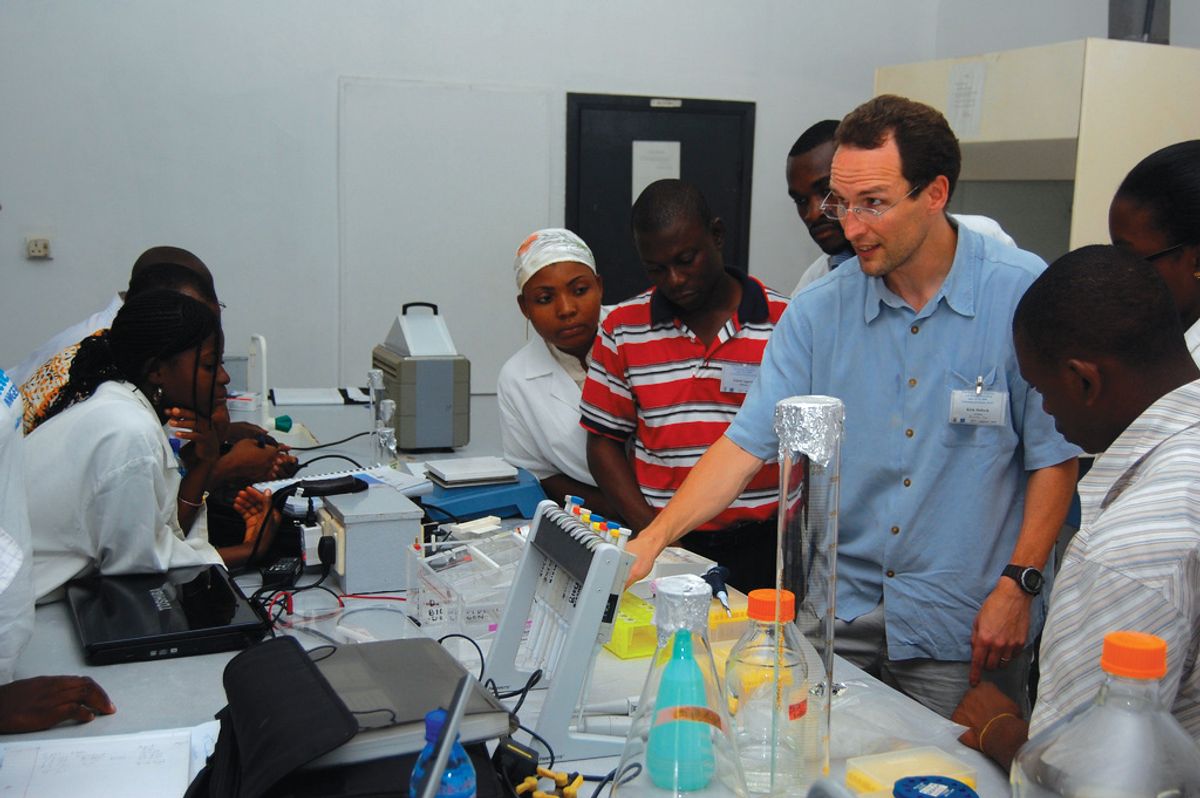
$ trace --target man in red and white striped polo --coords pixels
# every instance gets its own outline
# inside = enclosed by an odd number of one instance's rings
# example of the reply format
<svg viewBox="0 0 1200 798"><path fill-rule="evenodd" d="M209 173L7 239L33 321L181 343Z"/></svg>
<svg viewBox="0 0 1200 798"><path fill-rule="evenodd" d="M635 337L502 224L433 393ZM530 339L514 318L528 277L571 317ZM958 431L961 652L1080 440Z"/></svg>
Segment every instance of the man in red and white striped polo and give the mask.
<svg viewBox="0 0 1200 798"><path fill-rule="evenodd" d="M632 207L633 239L653 288L615 307L601 326L581 401L582 424L588 432L588 461L593 478L635 533L647 525L668 501L707 448L723 434L756 377L767 341L788 300L742 272L725 268L721 252L724 228L696 187L680 180L659 180L646 188ZM754 475L730 507L681 541L684 546L731 568L730 583L745 590L771 585L774 580L774 549L778 471L771 463Z"/></svg>

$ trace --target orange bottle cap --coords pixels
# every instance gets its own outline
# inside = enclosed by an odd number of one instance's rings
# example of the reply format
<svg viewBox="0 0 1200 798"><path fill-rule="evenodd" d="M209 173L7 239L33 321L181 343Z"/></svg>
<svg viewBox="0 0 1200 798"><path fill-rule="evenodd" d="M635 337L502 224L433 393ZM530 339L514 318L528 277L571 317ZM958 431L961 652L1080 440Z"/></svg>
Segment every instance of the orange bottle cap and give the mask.
<svg viewBox="0 0 1200 798"><path fill-rule="evenodd" d="M1163 639L1154 635L1131 631L1116 631L1105 635L1100 663L1102 670L1112 675L1137 679L1158 679L1165 675L1167 670L1167 646Z"/></svg>
<svg viewBox="0 0 1200 798"><path fill-rule="evenodd" d="M776 621L776 594L779 593L779 621L789 622L795 619L795 601L794 594L789 590L757 589L748 593L747 614L749 618L761 621Z"/></svg>

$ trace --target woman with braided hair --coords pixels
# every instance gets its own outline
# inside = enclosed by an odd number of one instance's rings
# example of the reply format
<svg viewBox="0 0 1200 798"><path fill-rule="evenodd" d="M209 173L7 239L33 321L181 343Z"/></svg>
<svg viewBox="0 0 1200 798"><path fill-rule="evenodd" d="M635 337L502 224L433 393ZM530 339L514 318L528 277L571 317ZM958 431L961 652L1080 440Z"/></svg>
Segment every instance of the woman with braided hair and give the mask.
<svg viewBox="0 0 1200 798"><path fill-rule="evenodd" d="M220 452L220 439L211 422L213 411L224 403L228 376L221 364L223 341L217 315L201 301L174 291L154 290L131 299L121 308L110 330L84 340L72 364L69 380L48 410L46 419L26 440L27 492L33 540L35 594L40 602L69 580L95 570L108 574L160 572L169 568L214 563L241 564L251 553L270 507L267 495L248 488L234 502L247 524L244 543L218 552L208 542L203 488ZM175 438L191 442L195 456L184 475L163 424ZM181 510L196 513L188 534L180 524Z"/></svg>

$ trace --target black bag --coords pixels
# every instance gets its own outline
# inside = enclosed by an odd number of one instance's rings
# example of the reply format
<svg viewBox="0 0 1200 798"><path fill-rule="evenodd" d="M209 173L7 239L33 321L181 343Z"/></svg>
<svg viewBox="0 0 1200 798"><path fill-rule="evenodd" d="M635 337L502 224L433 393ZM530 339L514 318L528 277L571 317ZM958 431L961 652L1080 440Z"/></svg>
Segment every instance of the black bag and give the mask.
<svg viewBox="0 0 1200 798"><path fill-rule="evenodd" d="M265 798L282 779L304 765L350 740L359 731L356 719L317 670L307 653L293 637L277 637L245 650L230 660L222 675L228 705L217 714L221 729L213 753L188 790L184 798Z"/></svg>
<svg viewBox="0 0 1200 798"><path fill-rule="evenodd" d="M409 778L419 753L410 753L357 764L300 771L303 766L349 741L360 729L357 721L294 637L276 637L241 652L227 664L222 678L229 704L216 715L221 727L213 753L183 798L314 798L337 795L353 798L407 798ZM484 743L464 746L476 769L478 798L507 796L496 776Z"/></svg>

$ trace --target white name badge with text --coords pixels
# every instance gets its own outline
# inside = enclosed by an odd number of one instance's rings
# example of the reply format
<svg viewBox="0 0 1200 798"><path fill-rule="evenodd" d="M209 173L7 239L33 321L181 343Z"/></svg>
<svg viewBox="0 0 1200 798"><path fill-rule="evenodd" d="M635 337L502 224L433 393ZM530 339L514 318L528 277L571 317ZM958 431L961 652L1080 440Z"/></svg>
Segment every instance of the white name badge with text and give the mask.
<svg viewBox="0 0 1200 798"><path fill-rule="evenodd" d="M949 423L982 426L1001 426L1007 423L1008 392L1002 391L951 390Z"/></svg>
<svg viewBox="0 0 1200 798"><path fill-rule="evenodd" d="M757 377L759 366L752 364L738 364L726 364L722 367L721 392L746 394Z"/></svg>

